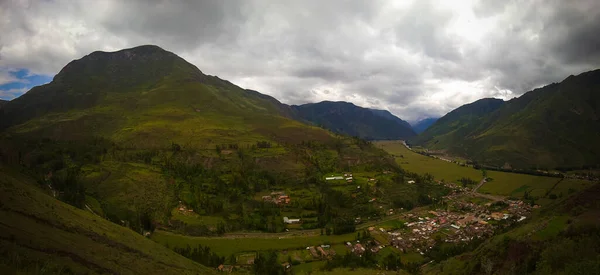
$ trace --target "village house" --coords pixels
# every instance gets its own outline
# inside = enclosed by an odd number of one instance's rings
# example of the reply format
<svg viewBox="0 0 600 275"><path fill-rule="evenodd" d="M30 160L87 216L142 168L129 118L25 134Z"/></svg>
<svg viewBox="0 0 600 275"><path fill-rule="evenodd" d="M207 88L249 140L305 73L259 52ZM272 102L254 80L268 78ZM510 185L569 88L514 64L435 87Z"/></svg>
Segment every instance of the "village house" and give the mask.
<svg viewBox="0 0 600 275"><path fill-rule="evenodd" d="M219 271L222 272L231 273L233 270L233 266L229 265L224 265L222 264L217 267L218 272Z"/></svg>
<svg viewBox="0 0 600 275"><path fill-rule="evenodd" d="M320 246L318 247L317 248L317 249L321 254L323 257L327 257L328 255L328 253Z"/></svg>
<svg viewBox="0 0 600 275"><path fill-rule="evenodd" d="M291 200L289 196L287 195L280 195L278 198L278 203L282 203L289 204Z"/></svg>
<svg viewBox="0 0 600 275"><path fill-rule="evenodd" d="M300 219L290 219L287 217L283 217L283 222L287 224L301 223L299 222L301 222Z"/></svg>
<svg viewBox="0 0 600 275"><path fill-rule="evenodd" d="M459 220L455 223L460 226L463 227L470 224L475 222L476 221L474 216L470 215L465 217L464 218Z"/></svg>
<svg viewBox="0 0 600 275"><path fill-rule="evenodd" d="M490 217L495 220L501 220L504 216L504 214L499 212L495 212L491 213Z"/></svg>
<svg viewBox="0 0 600 275"><path fill-rule="evenodd" d="M354 253L358 255L362 255L365 251L366 249L361 245L363 244L357 243L354 247L352 251Z"/></svg>

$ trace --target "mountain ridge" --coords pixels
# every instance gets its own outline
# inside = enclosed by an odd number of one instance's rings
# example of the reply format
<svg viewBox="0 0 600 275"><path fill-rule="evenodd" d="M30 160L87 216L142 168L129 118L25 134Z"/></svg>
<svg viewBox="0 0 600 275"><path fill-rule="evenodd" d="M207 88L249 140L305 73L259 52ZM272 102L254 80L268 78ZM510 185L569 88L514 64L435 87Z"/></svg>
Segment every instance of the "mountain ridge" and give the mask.
<svg viewBox="0 0 600 275"><path fill-rule="evenodd" d="M419 134L423 132L432 125L440 118L438 117L429 117L431 118L426 118L418 121L412 124L411 126L416 133Z"/></svg>
<svg viewBox="0 0 600 275"><path fill-rule="evenodd" d="M292 108L296 110L302 119L323 127L337 133L373 140L405 139L416 135L408 123L393 115L389 111L364 108L349 102L339 101L324 101L316 103L311 103L300 105L292 105Z"/></svg>
<svg viewBox="0 0 600 275"><path fill-rule="evenodd" d="M451 153L467 157L479 162L495 166L517 167L530 169L551 168L586 167L600 163L600 148L594 140L599 140L600 134L600 70L594 70L574 76L570 76L561 82L548 85L528 92L517 98L501 103L497 100L477 101L460 107L441 118L433 126L411 141L415 144L438 150L446 150Z"/></svg>

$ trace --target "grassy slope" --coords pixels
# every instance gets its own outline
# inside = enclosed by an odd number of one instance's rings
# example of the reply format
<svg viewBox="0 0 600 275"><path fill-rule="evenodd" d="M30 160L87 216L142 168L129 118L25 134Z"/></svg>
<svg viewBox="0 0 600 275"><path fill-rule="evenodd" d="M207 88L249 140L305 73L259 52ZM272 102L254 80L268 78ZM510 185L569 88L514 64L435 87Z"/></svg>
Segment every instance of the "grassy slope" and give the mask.
<svg viewBox="0 0 600 275"><path fill-rule="evenodd" d="M238 158L235 150L226 156L218 156L214 147L225 144L237 144L244 150L260 141L269 141L274 148L250 151L246 150L261 168L279 172L302 173L305 166L289 148L304 141L333 142L337 139L328 131L293 120L291 108L266 95L241 88L217 77L205 75L194 66L173 54L154 46L144 46L111 53L96 52L68 64L49 84L37 87L6 105L0 115L0 129L7 127L0 135L0 144L3 138L14 140L37 140L41 138L63 141L76 141L84 144L100 136L114 143L124 156L126 150L143 150L170 151L173 143L179 144L189 155L188 161L227 170L226 166L235 164ZM91 199L96 199L102 208L110 207L112 215L122 219L136 211L149 210L157 221L171 211L173 200L167 180L156 166L138 164L107 154L99 164L85 166L82 176ZM18 151L9 141L0 151L10 151L15 155L32 151L36 145L26 144ZM347 155L367 157L363 151L357 150ZM47 168L44 174L53 169Z"/></svg>
<svg viewBox="0 0 600 275"><path fill-rule="evenodd" d="M520 197L527 191L531 191L531 195L539 197L545 196L548 190L553 190L550 192L559 196L562 192L565 196L569 193L569 189L580 190L593 184L589 181L570 179L566 179L560 182L560 178L547 177L494 171L487 171L488 177L492 178L493 180L484 184L479 190L480 192L494 194L509 196ZM452 163L415 153L409 150L400 141L382 141L376 143L376 145L394 155L398 164L403 168L411 172L432 174L436 179L454 182L463 177L467 177L477 181L481 180L483 172L469 167L465 167Z"/></svg>
<svg viewBox="0 0 600 275"><path fill-rule="evenodd" d="M506 163L519 168L532 168L577 167L585 165L596 165L599 160L600 145L595 141L600 138L598 112L600 101L598 90L600 86L600 69L570 77L557 84L552 84L529 92L518 98L510 100L494 111L476 114L470 116L456 117L454 111L444 117L417 138L415 142L436 149L447 149L453 153L464 155L483 163L500 166ZM456 111L464 111L473 107L472 104L460 107Z"/></svg>
<svg viewBox="0 0 600 275"><path fill-rule="evenodd" d="M4 113L0 115L0 128L10 128L5 135L21 135L62 139L81 139L100 136L111 139L123 146L135 148L167 148L174 142L189 148L213 148L217 144L232 143L247 144L265 140L281 143L298 143L304 140L330 140L331 136L327 131L301 123L290 118L289 108L270 97L246 90L217 77L205 75L194 66L174 54L153 46L144 46L110 53L96 52L70 63L48 84L37 87L6 105Z"/></svg>
<svg viewBox="0 0 600 275"><path fill-rule="evenodd" d="M161 231L157 231L151 238L157 242L172 247L186 247L187 245L194 246L199 244L210 247L213 252L226 257L235 253L255 251L280 250L285 250L302 249L308 246L320 245L326 243L337 244L355 240L357 234L353 233L341 235L321 236L297 236L269 235L243 238L223 237L193 237L175 234Z"/></svg>
<svg viewBox="0 0 600 275"><path fill-rule="evenodd" d="M174 253L168 249L145 238L128 229L118 226L99 217L56 200L35 187L27 177L12 172L0 166L0 211L2 218L0 222L0 269L10 273L19 271L27 273L36 273L42 270L52 273L66 273L70 271L77 274L87 273L94 274L114 273L125 274L157 273L164 274L210 274L211 270Z"/></svg>

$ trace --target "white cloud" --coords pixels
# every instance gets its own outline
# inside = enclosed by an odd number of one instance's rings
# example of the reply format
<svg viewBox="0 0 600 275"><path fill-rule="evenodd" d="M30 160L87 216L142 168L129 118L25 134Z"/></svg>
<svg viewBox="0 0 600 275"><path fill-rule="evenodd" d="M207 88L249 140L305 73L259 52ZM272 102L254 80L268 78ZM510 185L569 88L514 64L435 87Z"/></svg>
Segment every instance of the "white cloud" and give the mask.
<svg viewBox="0 0 600 275"><path fill-rule="evenodd" d="M155 44L182 56L206 73L216 75L244 87L272 95L285 102L292 104L326 100L344 100L368 107L388 109L404 119L415 120L428 116L439 116L461 105L483 97L511 98L540 85L562 80L566 76L598 67L600 63L600 49L597 35L600 31L600 2L591 0L567 1L505 1L483 0L449 1L272 1L263 0L211 1L119 1L115 0L97 1L8 1L0 2L0 66L7 68L25 68L36 74L55 74L68 62L96 50L113 50L145 44ZM0 81L8 81L5 74L0 71Z"/></svg>
<svg viewBox="0 0 600 275"><path fill-rule="evenodd" d="M20 88L16 89L12 89L4 90L0 90L0 99L7 100L11 100L23 94L27 91L27 88Z"/></svg>

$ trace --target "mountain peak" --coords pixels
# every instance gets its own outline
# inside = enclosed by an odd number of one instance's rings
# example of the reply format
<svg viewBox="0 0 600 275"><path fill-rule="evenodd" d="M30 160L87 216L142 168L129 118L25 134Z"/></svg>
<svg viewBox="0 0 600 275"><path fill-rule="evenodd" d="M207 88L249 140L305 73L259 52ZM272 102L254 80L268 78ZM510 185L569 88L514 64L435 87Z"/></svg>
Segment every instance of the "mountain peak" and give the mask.
<svg viewBox="0 0 600 275"><path fill-rule="evenodd" d="M136 57L145 56L150 56L155 55L153 56L166 55L176 55L155 45L143 45L137 46L132 48L124 49L112 52L99 51L95 51L83 58L90 58L92 59L104 57L123 58L131 60L135 59Z"/></svg>
<svg viewBox="0 0 600 275"><path fill-rule="evenodd" d="M63 68L56 76L54 80L61 82L78 82L84 79L88 79L87 83L95 83L95 87L113 83L132 85L137 85L141 82L152 80L159 80L166 76L174 75L188 79L200 79L203 74L197 67L189 63L180 57L173 53L165 50L158 46L152 45L144 45L112 52L96 51L89 54L79 59L72 61Z"/></svg>

